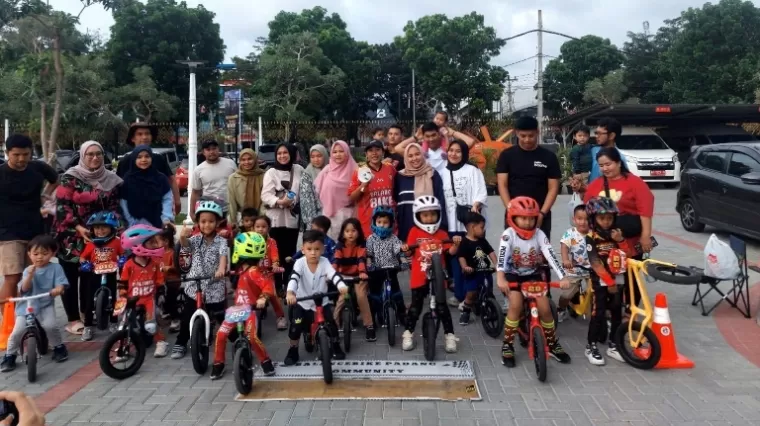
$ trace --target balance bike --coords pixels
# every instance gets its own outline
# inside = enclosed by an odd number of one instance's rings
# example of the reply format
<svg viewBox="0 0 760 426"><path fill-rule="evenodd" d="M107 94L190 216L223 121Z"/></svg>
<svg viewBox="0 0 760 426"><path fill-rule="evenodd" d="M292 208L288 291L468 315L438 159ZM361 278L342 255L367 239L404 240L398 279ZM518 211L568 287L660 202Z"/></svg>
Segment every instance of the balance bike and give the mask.
<svg viewBox="0 0 760 426"><path fill-rule="evenodd" d="M152 340L152 336L145 329L145 307L136 305L140 297L128 297L124 309L124 313L118 327L117 331L108 336L99 354L99 362L102 372L113 379L122 380L132 376L138 372L144 361L148 345ZM119 304L117 300L116 311L120 311ZM119 369L118 364L123 364L125 368ZM134 356L129 350L134 347ZM129 360L134 362L127 367Z"/></svg>
<svg viewBox="0 0 760 426"><path fill-rule="evenodd" d="M251 315L252 309L250 305L237 305L227 309L225 313L225 322L236 323L237 333L237 337L233 345L234 350L233 373L236 388L239 393L245 395L251 392L253 384L254 373L253 360L254 355L251 347L251 343L248 338L245 332L245 324Z"/></svg>
<svg viewBox="0 0 760 426"><path fill-rule="evenodd" d="M382 326L388 329L387 337L389 346L395 346L396 340L396 328L398 325L398 314L396 308L396 304L394 300L399 298L403 299L403 294L400 292L393 293L392 288L392 281L390 275L390 271L397 271L398 269L394 267L388 268L375 268L374 271L384 271L386 276L383 285L383 292L380 297L370 294L368 298L382 306L379 315L382 315Z"/></svg>
<svg viewBox="0 0 760 426"><path fill-rule="evenodd" d="M445 307L446 303L445 297L446 295L446 275L442 258L443 246L445 244L451 243L451 240L428 240L417 244L408 246L409 250L419 249L423 260L422 265L423 269L426 273L426 277L430 292L430 296L429 311L422 315L422 329L423 345L425 358L429 361L435 361L435 350L436 338L440 325L440 320L436 308L439 304Z"/></svg>
<svg viewBox="0 0 760 426"><path fill-rule="evenodd" d="M207 371L209 362L209 349L211 345L211 333L213 328L213 324L209 315L205 310L205 293L201 290L200 281L210 279L216 279L213 277L200 277L189 279L184 277L183 281L195 282L196 306L196 310L191 317L190 322L190 351L193 367L197 374L203 375Z"/></svg>
<svg viewBox="0 0 760 426"><path fill-rule="evenodd" d="M332 358L331 334L324 317L324 310L322 304L325 297L329 298L339 295L339 292L328 292L326 293L316 293L312 295L296 299L297 302L310 300L315 301L316 309L308 338L310 346L316 349L322 364L323 378L326 384L331 384L333 380L332 366L331 362Z"/></svg>
<svg viewBox="0 0 760 426"><path fill-rule="evenodd" d="M501 306L497 301L493 293L493 288L486 282L479 284L478 296L476 304L477 312L480 317L483 328L486 334L493 338L497 338L501 336L503 332L504 317L504 313ZM494 273L493 269L488 273Z"/></svg>
<svg viewBox="0 0 760 426"><path fill-rule="evenodd" d="M351 346L351 337L352 333L355 329L357 318L355 306L356 297L355 294L354 285L361 280L357 277L348 277L342 276L342 280L348 287L349 291L344 295L339 297L344 297L344 305L342 306L342 310L339 314L341 319L341 329L343 333L344 347L344 351L349 354Z"/></svg>
<svg viewBox="0 0 760 426"><path fill-rule="evenodd" d="M101 273L100 287L96 291L94 296L95 300L95 307L96 327L100 330L107 330L109 327L109 318L113 308L113 296L110 289L107 286L107 273Z"/></svg>
<svg viewBox="0 0 760 426"><path fill-rule="evenodd" d="M547 295L550 284L546 282L536 281L528 281L520 284L520 288L523 296L524 315L527 320L524 327L518 327L518 332L522 341L526 342L528 349L529 358L534 361L537 377L539 381L544 382L547 376L547 360L549 357L549 349L539 315L536 299ZM552 283L551 286L559 288L559 284Z"/></svg>
<svg viewBox="0 0 760 426"><path fill-rule="evenodd" d="M49 293L44 293L38 295L23 297L9 298L8 301L17 303L22 302L26 302L26 314L25 318L26 324L26 328L22 337L21 352L21 357L27 365L27 378L30 383L35 383L37 376L37 361L40 356L45 355L48 351L48 340L44 331L40 325L31 302L35 300L47 297L51 297Z"/></svg>

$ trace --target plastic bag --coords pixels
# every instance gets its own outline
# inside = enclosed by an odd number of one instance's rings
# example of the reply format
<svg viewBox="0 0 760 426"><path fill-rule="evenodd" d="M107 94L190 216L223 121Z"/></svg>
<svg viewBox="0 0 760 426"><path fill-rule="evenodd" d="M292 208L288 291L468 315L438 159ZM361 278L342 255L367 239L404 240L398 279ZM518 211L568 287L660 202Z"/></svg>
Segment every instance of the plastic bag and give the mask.
<svg viewBox="0 0 760 426"><path fill-rule="evenodd" d="M571 198L569 202L568 203L568 207L571 227L573 225L574 211L575 207L581 204L583 204L583 200L582 196L578 193L573 193Z"/></svg>
<svg viewBox="0 0 760 426"><path fill-rule="evenodd" d="M740 273L739 263L735 252L731 249L730 245L722 241L713 233L709 239L704 249L704 275L710 277L723 280L735 279Z"/></svg>

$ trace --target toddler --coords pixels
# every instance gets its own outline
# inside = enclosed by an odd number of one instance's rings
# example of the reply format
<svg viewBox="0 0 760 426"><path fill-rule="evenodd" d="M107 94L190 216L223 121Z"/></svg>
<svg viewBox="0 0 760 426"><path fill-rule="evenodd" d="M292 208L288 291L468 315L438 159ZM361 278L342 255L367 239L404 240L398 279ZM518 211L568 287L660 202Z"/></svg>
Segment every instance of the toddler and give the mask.
<svg viewBox="0 0 760 426"><path fill-rule="evenodd" d="M372 233L367 240L366 249L368 265L369 289L372 302L370 307L378 325L383 326L383 314L380 303L384 290L384 285L387 275L390 279L392 299L396 305L396 312L399 324L404 324L406 310L398 279L398 271L401 266L399 258L403 244L397 235L393 234L394 224L394 210L390 207L377 206L373 212L371 229Z"/></svg>
<svg viewBox="0 0 760 426"><path fill-rule="evenodd" d="M338 244L332 265L335 270L343 277L359 278L359 282L353 281L355 295L362 321L365 327L365 341L376 341L376 335L368 299L368 286L367 279L365 238L359 221L355 218L348 218L342 225ZM340 323L340 317L345 305L345 298L339 297L334 314L336 323ZM349 305L346 309L353 309Z"/></svg>
<svg viewBox="0 0 760 426"><path fill-rule="evenodd" d="M466 293L463 306L463 310L460 316L460 325L467 325L469 322L473 304L476 303L480 286L486 285L487 277L493 274L493 266L497 261L495 253L492 247L485 238L485 218L477 213L471 212L466 216L465 225L467 233L461 241L457 254L458 261L464 274L464 289Z"/></svg>

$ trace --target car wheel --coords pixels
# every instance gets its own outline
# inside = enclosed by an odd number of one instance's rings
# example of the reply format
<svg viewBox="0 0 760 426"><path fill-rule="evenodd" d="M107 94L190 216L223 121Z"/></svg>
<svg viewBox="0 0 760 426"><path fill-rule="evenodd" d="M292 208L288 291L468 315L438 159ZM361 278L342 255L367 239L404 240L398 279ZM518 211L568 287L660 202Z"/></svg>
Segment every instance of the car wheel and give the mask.
<svg viewBox="0 0 760 426"><path fill-rule="evenodd" d="M682 201L679 211L681 222L684 229L690 232L700 232L704 230L705 226L703 223L699 222L699 218L693 203L691 199L686 199Z"/></svg>

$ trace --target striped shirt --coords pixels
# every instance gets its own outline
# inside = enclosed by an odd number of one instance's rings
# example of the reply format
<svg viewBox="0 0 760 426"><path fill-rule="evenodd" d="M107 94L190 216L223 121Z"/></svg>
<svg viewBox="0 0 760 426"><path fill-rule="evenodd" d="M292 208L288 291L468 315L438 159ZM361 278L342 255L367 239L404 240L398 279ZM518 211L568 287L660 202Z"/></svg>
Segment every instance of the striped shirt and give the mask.
<svg viewBox="0 0 760 426"><path fill-rule="evenodd" d="M357 245L349 247L339 242L334 254L333 267L339 274L346 276L356 276L362 273L366 273L366 247Z"/></svg>

